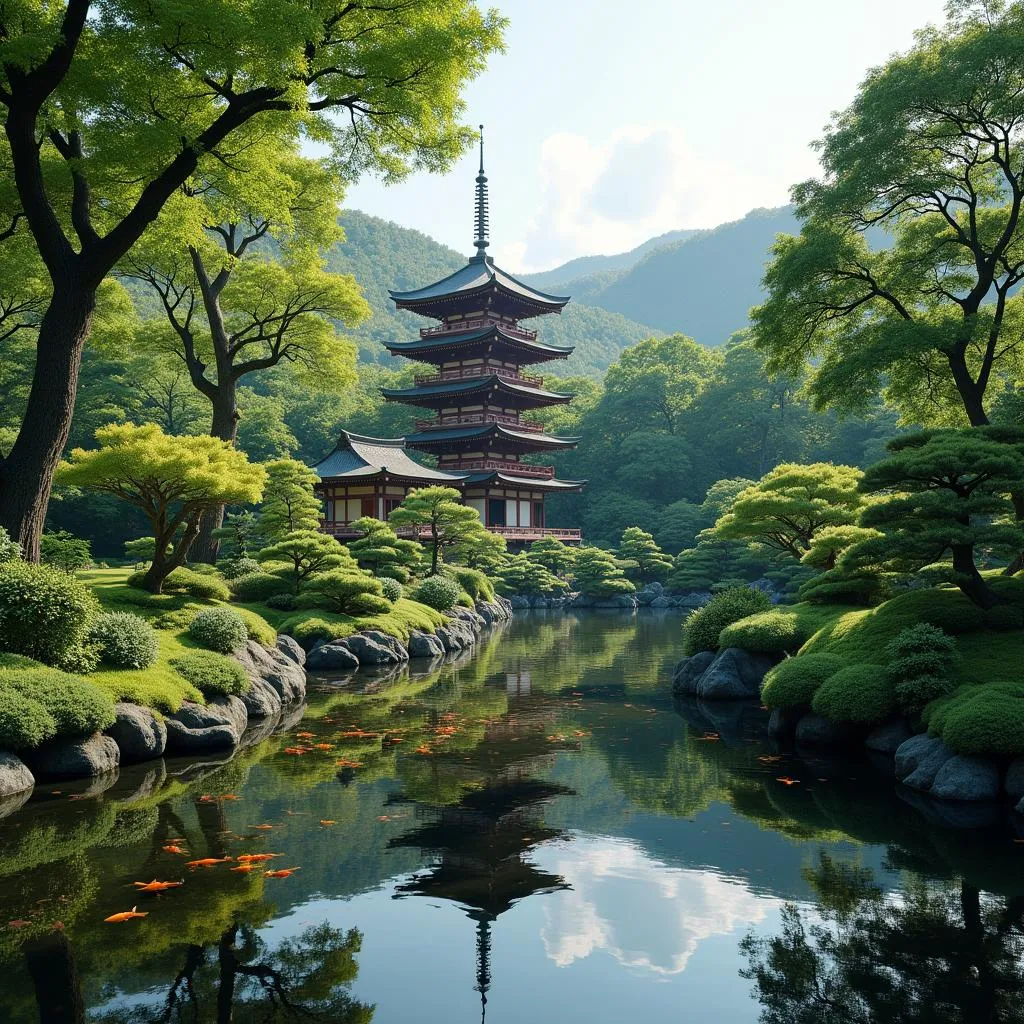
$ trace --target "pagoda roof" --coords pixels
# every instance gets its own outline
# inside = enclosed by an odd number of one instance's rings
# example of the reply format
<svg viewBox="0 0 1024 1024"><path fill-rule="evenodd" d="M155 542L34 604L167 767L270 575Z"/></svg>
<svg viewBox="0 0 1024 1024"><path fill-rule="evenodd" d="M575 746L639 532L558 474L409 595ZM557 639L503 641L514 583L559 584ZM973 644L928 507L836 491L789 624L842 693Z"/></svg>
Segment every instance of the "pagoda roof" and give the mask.
<svg viewBox="0 0 1024 1024"><path fill-rule="evenodd" d="M578 438L562 437L540 433L515 430L498 423L484 423L486 424L421 431L407 436L406 444L413 447L423 444L491 438L527 444L537 448L572 448L579 442Z"/></svg>
<svg viewBox="0 0 1024 1024"><path fill-rule="evenodd" d="M479 305L473 300L480 300L479 306L499 306L508 312L522 318L561 311L571 297L553 295L539 291L522 282L495 265L492 258L479 254L470 258L467 264L441 280L421 288L408 291L388 291L398 308L406 308L424 315L443 319L446 315Z"/></svg>
<svg viewBox="0 0 1024 1024"><path fill-rule="evenodd" d="M541 491L562 491L566 492L582 490L586 485L587 481L568 481L551 478L546 479L542 478L521 476L509 472L499 471L486 471L470 473L463 482L465 487L499 485Z"/></svg>
<svg viewBox="0 0 1024 1024"><path fill-rule="evenodd" d="M521 364L567 358L574 352L574 346L556 346L529 339L502 329L497 323L485 327L466 331L453 330L405 342L385 342L385 346L391 354L432 362L431 353L439 353L438 363L450 360L452 350L458 350L469 358L470 352L491 347L487 342L498 341L504 346L527 355Z"/></svg>
<svg viewBox="0 0 1024 1024"><path fill-rule="evenodd" d="M457 379L403 389L382 388L381 393L386 399L414 404L431 404L432 400L450 396L465 396L487 391L498 390L508 395L526 399L531 405L547 405L568 403L574 397L570 394L553 392L540 388L520 384L496 374Z"/></svg>
<svg viewBox="0 0 1024 1024"><path fill-rule="evenodd" d="M418 464L406 453L404 438L389 439L375 438L354 434L343 430L335 449L313 468L321 479L356 478L371 478L384 473L390 476L420 481L461 483L467 474L445 472Z"/></svg>

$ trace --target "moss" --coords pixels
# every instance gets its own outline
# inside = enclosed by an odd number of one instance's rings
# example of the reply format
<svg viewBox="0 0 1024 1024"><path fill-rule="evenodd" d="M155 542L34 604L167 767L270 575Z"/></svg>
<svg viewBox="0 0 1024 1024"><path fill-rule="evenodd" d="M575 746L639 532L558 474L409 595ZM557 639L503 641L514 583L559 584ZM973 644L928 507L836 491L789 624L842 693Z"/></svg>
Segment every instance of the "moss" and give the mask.
<svg viewBox="0 0 1024 1024"><path fill-rule="evenodd" d="M308 610L291 614L283 613L261 606L256 606L279 631L291 635L302 644L311 643L317 639L331 639L344 637L361 630L376 629L407 643L411 631L432 632L449 620L444 614L408 598L400 598L385 614L353 617L319 610Z"/></svg>
<svg viewBox="0 0 1024 1024"><path fill-rule="evenodd" d="M250 609L232 605L233 609L242 617L246 627L248 639L267 647L273 647L276 641L277 632L273 626L262 616Z"/></svg>
<svg viewBox="0 0 1024 1024"><path fill-rule="evenodd" d="M747 587L736 587L715 595L707 605L691 613L683 623L684 642L683 652L687 657L702 651L719 649L719 635L725 627L756 613L769 611L771 607L770 599L763 592Z"/></svg>
<svg viewBox="0 0 1024 1024"><path fill-rule="evenodd" d="M197 599L209 601L227 601L230 596L227 584L217 576L180 567L173 570L164 580L163 589L166 593L187 595ZM129 587L140 588L146 571L139 571L129 576L126 582Z"/></svg>
<svg viewBox="0 0 1024 1024"><path fill-rule="evenodd" d="M816 654L786 659L766 674L762 689L762 701L771 708L809 707L818 689L832 676L843 668L842 658L831 654Z"/></svg>
<svg viewBox="0 0 1024 1024"><path fill-rule="evenodd" d="M4 652L0 652L0 669L15 668L27 668L42 667L42 663L26 656L8 653Z"/></svg>
<svg viewBox="0 0 1024 1024"><path fill-rule="evenodd" d="M239 663L228 656L205 650L187 652L171 660L172 667L183 677L209 697L226 694L239 695L247 692L251 684L248 675Z"/></svg>
<svg viewBox="0 0 1024 1024"><path fill-rule="evenodd" d="M106 728L114 722L114 701L106 691L76 676L51 668L11 669L0 672L0 686L15 691L41 704L53 718L58 736L78 736Z"/></svg>
<svg viewBox="0 0 1024 1024"><path fill-rule="evenodd" d="M445 567L444 572L455 579L473 602L482 601L493 601L495 597L494 586L486 574L479 570L462 566L451 565Z"/></svg>
<svg viewBox="0 0 1024 1024"><path fill-rule="evenodd" d="M941 737L954 752L970 755L999 755L1013 757L1024 755L1024 682L993 682L988 684L960 686L953 694L933 702L925 709L923 717L930 734Z"/></svg>
<svg viewBox="0 0 1024 1024"><path fill-rule="evenodd" d="M864 724L882 721L890 715L895 706L895 696L892 683L882 666L870 664L861 664L842 668L822 684L815 694L811 704L813 710L834 722Z"/></svg>

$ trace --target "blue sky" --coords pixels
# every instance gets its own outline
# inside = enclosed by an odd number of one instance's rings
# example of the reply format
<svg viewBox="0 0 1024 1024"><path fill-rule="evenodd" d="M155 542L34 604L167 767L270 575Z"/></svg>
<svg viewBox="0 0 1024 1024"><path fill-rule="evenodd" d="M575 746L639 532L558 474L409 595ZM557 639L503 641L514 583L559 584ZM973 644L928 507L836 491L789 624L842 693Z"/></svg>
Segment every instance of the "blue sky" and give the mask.
<svg viewBox="0 0 1024 1024"><path fill-rule="evenodd" d="M492 254L509 269L542 270L579 255L619 252L670 229L709 227L739 217L752 208L786 203L790 185L815 173L816 159L811 146L833 111L847 105L867 70L912 43L914 29L943 19L944 0L634 0L624 5L607 0L500 0L495 4L510 20L506 49L466 91L468 122L486 124L487 171L490 181ZM347 205L418 229L464 253L471 252L474 157L469 155L448 176L418 175L395 187L367 179L350 190Z"/></svg>

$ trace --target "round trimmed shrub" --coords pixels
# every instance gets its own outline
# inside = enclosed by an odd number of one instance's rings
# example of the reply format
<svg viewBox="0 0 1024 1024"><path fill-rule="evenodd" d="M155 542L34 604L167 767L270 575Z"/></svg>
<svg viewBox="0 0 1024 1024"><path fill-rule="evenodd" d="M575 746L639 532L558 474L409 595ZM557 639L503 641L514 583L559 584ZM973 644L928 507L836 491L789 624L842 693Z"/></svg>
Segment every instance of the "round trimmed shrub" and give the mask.
<svg viewBox="0 0 1024 1024"><path fill-rule="evenodd" d="M209 650L227 654L243 646L248 638L248 631L244 618L232 608L218 607L203 609L193 618L188 628L189 634L199 645Z"/></svg>
<svg viewBox="0 0 1024 1024"><path fill-rule="evenodd" d="M683 623L683 652L687 657L703 651L712 651L719 649L719 636L723 629L733 623L759 612L769 611L772 606L769 597L761 591L748 587L734 587L717 594L703 607L691 613Z"/></svg>
<svg viewBox="0 0 1024 1024"><path fill-rule="evenodd" d="M0 684L0 749L18 751L33 748L56 735L57 727L52 715L37 701L10 687Z"/></svg>
<svg viewBox="0 0 1024 1024"><path fill-rule="evenodd" d="M390 577L379 577L376 578L381 585L383 596L389 601L393 603L399 600L404 595L404 586L397 580Z"/></svg>
<svg viewBox="0 0 1024 1024"><path fill-rule="evenodd" d="M191 651L170 660L175 671L202 692L207 697L222 695L239 695L247 692L251 684L247 673L239 663L228 656L210 651Z"/></svg>
<svg viewBox="0 0 1024 1024"><path fill-rule="evenodd" d="M117 667L137 669L146 667L156 661L159 653L159 644L157 632L144 618L129 612L108 612L100 615L91 623L89 640L97 646L101 660Z"/></svg>
<svg viewBox="0 0 1024 1024"><path fill-rule="evenodd" d="M718 636L720 648L738 647L751 652L784 653L796 651L803 640L798 634L796 615L777 609L746 617L723 628Z"/></svg>
<svg viewBox="0 0 1024 1024"><path fill-rule="evenodd" d="M104 729L113 724L115 717L113 697L106 691L76 676L51 668L9 670L0 674L0 685L13 690L41 704L52 717L56 725L56 736L73 737Z"/></svg>
<svg viewBox="0 0 1024 1024"><path fill-rule="evenodd" d="M961 686L950 695L929 705L923 716L931 734L942 738L955 753L969 755L992 755L1014 757L1024 755L1024 682L995 682Z"/></svg>
<svg viewBox="0 0 1024 1024"><path fill-rule="evenodd" d="M296 606L296 595L289 593L272 594L263 601L266 607L277 610L294 610Z"/></svg>
<svg viewBox="0 0 1024 1024"><path fill-rule="evenodd" d="M447 611L456 605L462 592L462 587L456 580L440 575L434 575L423 580L416 588L414 595L415 600L439 611Z"/></svg>
<svg viewBox="0 0 1024 1024"><path fill-rule="evenodd" d="M282 632L292 636L301 645L308 650L318 642L327 642L350 635L356 630L351 623L332 623L318 617L304 619L288 619L282 625Z"/></svg>
<svg viewBox="0 0 1024 1024"><path fill-rule="evenodd" d="M261 571L246 574L231 581L231 591L236 600L250 602L262 602L273 595L281 593L284 583L279 576Z"/></svg>
<svg viewBox="0 0 1024 1024"><path fill-rule="evenodd" d="M822 684L815 694L811 705L813 710L834 722L867 723L882 721L892 713L895 705L894 687L883 666L866 664L850 666L841 669Z"/></svg>
<svg viewBox="0 0 1024 1024"><path fill-rule="evenodd" d="M87 587L74 577L53 567L11 560L0 565L0 647L10 652L25 655L47 664L61 664L75 651L82 648L86 638L89 621L98 609L98 603Z"/></svg>
<svg viewBox="0 0 1024 1024"><path fill-rule="evenodd" d="M230 581L249 574L261 572L260 563L250 557L239 557L225 560L220 566L222 574L226 579Z"/></svg>
<svg viewBox="0 0 1024 1024"><path fill-rule="evenodd" d="M227 584L217 576L208 575L178 566L164 579L163 592L173 594L185 594L201 600L216 600L227 601L230 596ZM141 588L146 573L144 569L128 576L127 586Z"/></svg>
<svg viewBox="0 0 1024 1024"><path fill-rule="evenodd" d="M827 654L809 654L788 658L770 670L766 675L763 683L761 696L764 703L771 708L782 708L809 707L818 689L831 677L842 669L843 661L838 655Z"/></svg>

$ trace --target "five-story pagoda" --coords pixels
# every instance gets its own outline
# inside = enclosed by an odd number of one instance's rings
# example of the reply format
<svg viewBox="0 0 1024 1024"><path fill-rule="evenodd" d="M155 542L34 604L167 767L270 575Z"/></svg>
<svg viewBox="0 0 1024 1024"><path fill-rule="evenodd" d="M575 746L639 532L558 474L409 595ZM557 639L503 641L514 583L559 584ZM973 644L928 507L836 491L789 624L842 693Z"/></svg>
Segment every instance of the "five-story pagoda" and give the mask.
<svg viewBox="0 0 1024 1024"><path fill-rule="evenodd" d="M417 340L387 344L388 351L436 367L436 373L416 377L414 388L383 390L384 398L429 410L431 417L417 421L417 431L405 439L407 446L437 456L439 470L466 475L462 485L466 503L477 510L488 529L522 543L550 535L571 542L580 540L579 530L546 528L544 502L548 493L580 490L584 482L556 480L553 467L521 461L523 456L574 448L578 439L547 435L541 426L529 419L529 411L571 401L572 396L545 390L542 378L524 373L523 367L569 357L573 349L538 342L536 332L522 327L519 321L561 311L570 298L539 292L498 268L488 254L488 202L481 126L480 169L476 181L476 252L464 267L440 281L417 290L389 293L398 307L439 321L438 325L422 329Z"/></svg>

